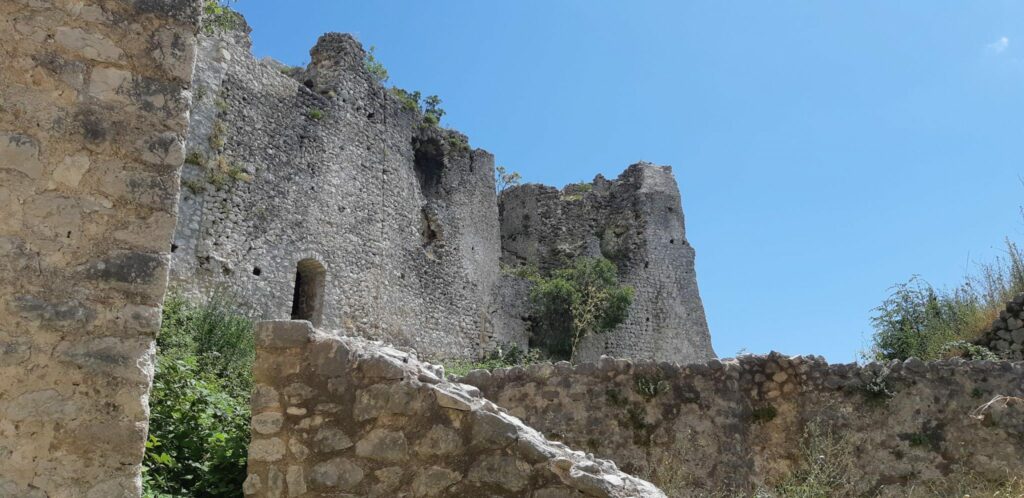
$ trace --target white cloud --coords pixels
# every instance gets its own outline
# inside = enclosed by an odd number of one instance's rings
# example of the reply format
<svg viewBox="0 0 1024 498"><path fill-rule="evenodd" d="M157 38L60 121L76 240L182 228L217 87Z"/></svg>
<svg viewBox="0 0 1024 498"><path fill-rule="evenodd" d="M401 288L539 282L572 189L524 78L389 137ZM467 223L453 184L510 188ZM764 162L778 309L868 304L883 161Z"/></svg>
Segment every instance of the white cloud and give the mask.
<svg viewBox="0 0 1024 498"><path fill-rule="evenodd" d="M1004 36L994 42L989 44L986 46L987 50L993 53L1001 53L1005 51L1009 46L1010 41L1008 37Z"/></svg>

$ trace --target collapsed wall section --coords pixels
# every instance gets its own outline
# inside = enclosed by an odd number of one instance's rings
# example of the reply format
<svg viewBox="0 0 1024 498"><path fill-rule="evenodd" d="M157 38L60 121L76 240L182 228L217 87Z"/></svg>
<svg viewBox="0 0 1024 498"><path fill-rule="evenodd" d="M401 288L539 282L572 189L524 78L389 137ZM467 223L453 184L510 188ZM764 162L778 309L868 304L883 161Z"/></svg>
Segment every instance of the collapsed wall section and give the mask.
<svg viewBox="0 0 1024 498"><path fill-rule="evenodd" d="M814 467L822 479L839 479L847 496L907 496L912 489L932 489L948 475L1005 482L1024 474L1024 375L1024 363L951 360L927 363L915 359L863 366L825 363L820 357L789 357L773 354L682 366L668 363L634 362L603 357L599 362L571 365L565 362L470 373L459 381L478 387L484 396L549 436L615 461L626 471L649 479L671 496L746 495Z"/></svg>
<svg viewBox="0 0 1024 498"><path fill-rule="evenodd" d="M588 337L581 343L579 358L595 360L603 353L626 357L686 362L704 361L714 356L694 268L694 251L685 237L684 221L679 191L670 167L639 163L629 167L617 179L609 181L598 175L592 183L569 185L564 190L533 184L511 188L501 194L499 201L502 261L507 266L533 265L544 271L566 266L576 257L605 257L616 264L622 283L635 287L636 295L627 319L613 331ZM500 322L507 337L526 343L528 336L528 312L521 308L528 298L528 287L513 277L504 276L500 292L517 298L500 300L504 308Z"/></svg>
<svg viewBox="0 0 1024 498"><path fill-rule="evenodd" d="M612 462L595 459L552 442L482 397L477 389L445 381L442 367L422 363L409 353L374 342L317 332L306 321L278 321L258 323L256 330L257 351L252 412L253 439L249 449L249 475L244 486L246 496L269 497L276 496L461 497L473 496L550 498L569 497L664 497L653 485L620 472Z"/></svg>
<svg viewBox="0 0 1024 498"><path fill-rule="evenodd" d="M138 496L141 492L139 475L148 423L147 398L152 379L154 345L167 278L169 249L175 220L179 172L183 158L200 2L192 0L166 0L47 2L9 0L0 3L0 337L0 497L80 496L95 497Z"/></svg>
<svg viewBox="0 0 1024 498"><path fill-rule="evenodd" d="M1024 360L1024 294L1020 294L1006 304L1005 308L993 322L989 329L976 343L985 347L997 355L1012 360Z"/></svg>
<svg viewBox="0 0 1024 498"><path fill-rule="evenodd" d="M498 274L499 241L492 155L469 146L465 135L424 124L419 111L382 86L364 67L365 50L350 35L325 34L311 51L311 64L304 70L253 59L245 26L225 34L201 37L198 68L194 80L199 97L194 108L181 201L181 221L176 232L172 276L174 286L188 294L228 293L265 318L304 318L348 334L384 339L436 357L475 357L491 338L492 289ZM299 263L323 267L316 299L305 299ZM317 306L296 306L299 299Z"/></svg>

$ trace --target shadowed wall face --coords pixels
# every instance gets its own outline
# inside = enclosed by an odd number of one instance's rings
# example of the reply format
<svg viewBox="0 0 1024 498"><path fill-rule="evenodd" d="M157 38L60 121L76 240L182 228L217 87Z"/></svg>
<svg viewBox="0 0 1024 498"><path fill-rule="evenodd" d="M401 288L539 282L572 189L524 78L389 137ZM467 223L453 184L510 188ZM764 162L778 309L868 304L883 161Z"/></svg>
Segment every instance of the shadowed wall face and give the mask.
<svg viewBox="0 0 1024 498"><path fill-rule="evenodd" d="M154 345L167 278L170 245L175 223L179 172L183 161L199 10L198 0L46 1L9 0L0 3L0 337L0 496L135 496L141 493L139 475L148 423L147 396L152 382Z"/></svg>

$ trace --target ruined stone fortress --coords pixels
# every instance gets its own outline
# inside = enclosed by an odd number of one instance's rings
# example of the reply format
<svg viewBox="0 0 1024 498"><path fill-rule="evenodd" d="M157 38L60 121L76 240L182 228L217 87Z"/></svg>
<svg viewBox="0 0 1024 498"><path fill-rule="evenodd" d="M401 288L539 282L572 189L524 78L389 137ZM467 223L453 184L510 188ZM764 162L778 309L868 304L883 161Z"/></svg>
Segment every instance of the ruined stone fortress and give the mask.
<svg viewBox="0 0 1024 498"><path fill-rule="evenodd" d="M531 184L495 193L494 158L456 131L430 125L365 69L363 47L347 34L321 36L305 69L253 59L246 28L213 34L202 28L200 0L3 0L0 11L0 497L138 497L161 306L168 288L196 297L226 292L264 321L256 327L257 353L247 496L328 496L603 497L744 495L799 468L802 437L811 426L849 434L857 455L851 490L898 497L911 486L961 470L992 478L1007 472L1024 473L1024 406L1011 399L967 416L990 396L1024 396L1024 363L962 361L829 366L820 358L773 355L718 361L713 353L694 271L694 251L686 240L679 191L670 168L639 162L617 177L558 189ZM577 256L602 256L616 263L620 279L637 290L628 318L613 331L586 338L577 365L561 362L470 373L456 383L424 359L472 359L500 345L530 346L528 282L506 269L527 265L550 270ZM1009 329L995 339L1017 340Z"/></svg>

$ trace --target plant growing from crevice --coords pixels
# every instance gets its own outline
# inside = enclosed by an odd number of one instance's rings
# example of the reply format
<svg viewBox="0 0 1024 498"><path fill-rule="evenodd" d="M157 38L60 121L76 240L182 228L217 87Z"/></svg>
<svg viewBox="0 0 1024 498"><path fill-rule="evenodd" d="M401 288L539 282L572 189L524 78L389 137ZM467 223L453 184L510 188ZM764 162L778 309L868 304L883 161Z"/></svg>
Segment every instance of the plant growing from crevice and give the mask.
<svg viewBox="0 0 1024 498"><path fill-rule="evenodd" d="M230 8L230 4L234 3L234 0L204 0L202 7L202 24L204 32L209 35L236 29L242 24L242 18L240 14Z"/></svg>
<svg viewBox="0 0 1024 498"><path fill-rule="evenodd" d="M228 127L223 121L218 119L213 123L210 134L208 138L208 145L215 151L219 151L226 145L228 132Z"/></svg>
<svg viewBox="0 0 1024 498"><path fill-rule="evenodd" d="M640 396L649 401L658 395L665 392L669 389L669 385L662 379L660 375L637 375L635 379L634 389Z"/></svg>
<svg viewBox="0 0 1024 498"><path fill-rule="evenodd" d="M777 414L777 409L771 405L755 407L751 412L751 421L755 424L762 424L770 422L776 418Z"/></svg>
<svg viewBox="0 0 1024 498"><path fill-rule="evenodd" d="M442 100L436 95L431 95L424 98L423 115L424 122L432 126L438 126L442 117L445 115L445 111L440 107Z"/></svg>
<svg viewBox="0 0 1024 498"><path fill-rule="evenodd" d="M495 177L496 189L499 194L508 189L519 185L521 181L521 175L517 172L513 171L509 171L503 166L499 165L495 167Z"/></svg>
<svg viewBox="0 0 1024 498"><path fill-rule="evenodd" d="M376 58L375 51L375 46L371 46L365 54L363 62L365 70L372 76L377 83L383 85L389 78L388 71L380 61Z"/></svg>
<svg viewBox="0 0 1024 498"><path fill-rule="evenodd" d="M884 405L896 394L890 385L888 379L891 372L888 368L882 368L878 370L870 373L870 378L861 385L860 391L870 405Z"/></svg>
<svg viewBox="0 0 1024 498"><path fill-rule="evenodd" d="M310 108L307 112L307 116L311 119L318 121L324 119L325 115L324 111L318 108Z"/></svg>
<svg viewBox="0 0 1024 498"><path fill-rule="evenodd" d="M533 338L542 338L545 348L553 356L574 361L581 340L591 334L608 332L624 321L628 315L628 309L634 297L633 287L619 285L616 265L607 259L582 257L574 260L569 267L553 270L550 275L536 278L530 296L533 309Z"/></svg>
<svg viewBox="0 0 1024 498"><path fill-rule="evenodd" d="M482 356L480 360L471 362L461 361L445 362L446 373L456 377L465 375L471 371L480 369L491 370L516 366L524 366L541 362L545 360L541 352L535 349L526 349L514 344L501 344Z"/></svg>

